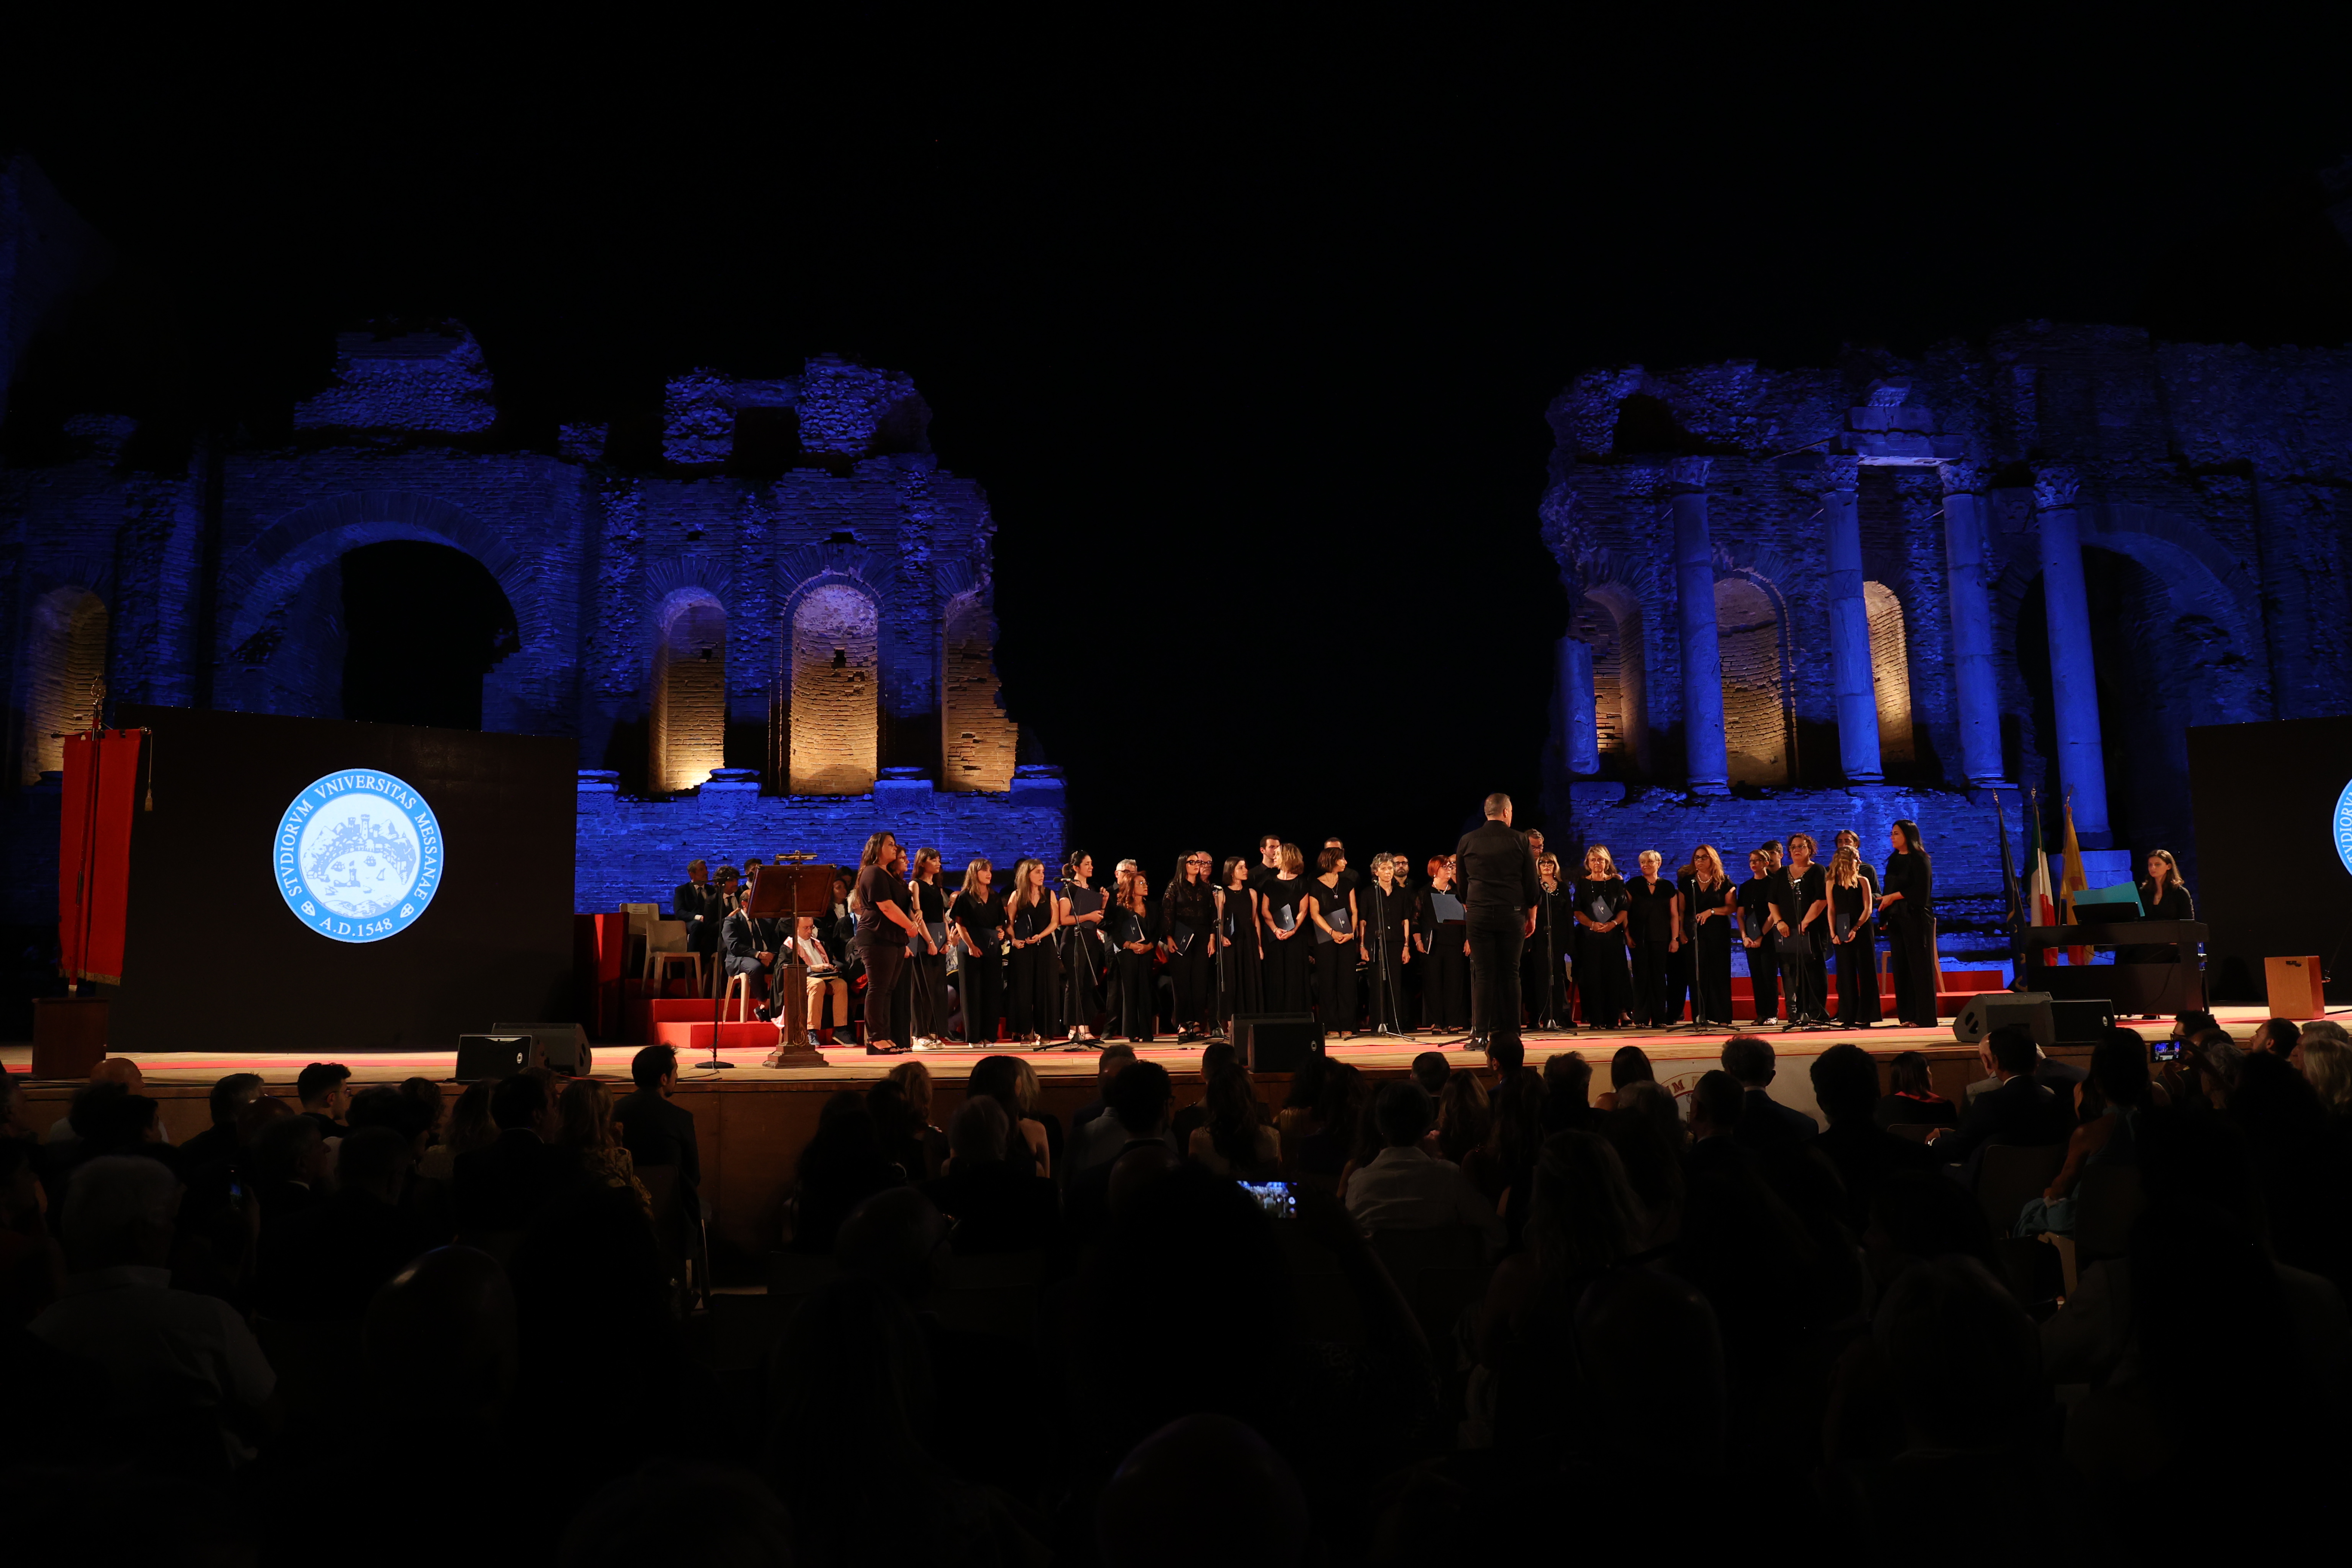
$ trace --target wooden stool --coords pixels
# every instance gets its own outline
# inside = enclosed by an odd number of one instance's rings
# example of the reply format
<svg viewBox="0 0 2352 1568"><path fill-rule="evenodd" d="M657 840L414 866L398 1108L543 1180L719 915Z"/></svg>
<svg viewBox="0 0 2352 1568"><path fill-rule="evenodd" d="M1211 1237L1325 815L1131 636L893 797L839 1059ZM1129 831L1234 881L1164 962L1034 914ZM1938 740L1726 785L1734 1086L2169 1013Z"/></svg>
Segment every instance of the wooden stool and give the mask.
<svg viewBox="0 0 2352 1568"><path fill-rule="evenodd" d="M649 954L649 978L656 984L657 996L669 978L670 966L685 963L689 968L694 995L705 995L702 987L703 981L700 953L691 952L664 951Z"/></svg>

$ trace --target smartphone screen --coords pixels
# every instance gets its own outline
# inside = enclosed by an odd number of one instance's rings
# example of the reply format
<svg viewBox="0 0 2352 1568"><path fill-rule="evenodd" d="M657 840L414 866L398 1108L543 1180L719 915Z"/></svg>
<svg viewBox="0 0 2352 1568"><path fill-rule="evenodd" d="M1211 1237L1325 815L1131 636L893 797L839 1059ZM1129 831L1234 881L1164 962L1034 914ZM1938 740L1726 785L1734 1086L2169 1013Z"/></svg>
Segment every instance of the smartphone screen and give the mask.
<svg viewBox="0 0 2352 1568"><path fill-rule="evenodd" d="M1296 1204L1291 1184L1285 1181L1263 1183L1240 1182L1243 1190L1255 1198L1269 1216L1280 1219L1296 1218Z"/></svg>
<svg viewBox="0 0 2352 1568"><path fill-rule="evenodd" d="M2155 1044L2152 1059L2159 1063L2176 1061L2180 1058L2182 1044L2179 1039L2171 1039Z"/></svg>

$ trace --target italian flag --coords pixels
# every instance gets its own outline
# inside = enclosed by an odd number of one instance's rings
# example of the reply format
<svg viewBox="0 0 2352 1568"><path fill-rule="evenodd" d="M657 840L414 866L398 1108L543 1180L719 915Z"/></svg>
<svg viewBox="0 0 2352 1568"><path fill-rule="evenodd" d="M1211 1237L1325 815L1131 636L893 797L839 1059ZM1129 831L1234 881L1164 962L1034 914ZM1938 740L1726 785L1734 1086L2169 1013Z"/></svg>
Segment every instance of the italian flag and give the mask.
<svg viewBox="0 0 2352 1568"><path fill-rule="evenodd" d="M2028 879L2026 903L2029 924L2042 926L2057 925L2057 912L2050 866L2040 831L2038 795L2027 791L2026 839L2023 858Z"/></svg>

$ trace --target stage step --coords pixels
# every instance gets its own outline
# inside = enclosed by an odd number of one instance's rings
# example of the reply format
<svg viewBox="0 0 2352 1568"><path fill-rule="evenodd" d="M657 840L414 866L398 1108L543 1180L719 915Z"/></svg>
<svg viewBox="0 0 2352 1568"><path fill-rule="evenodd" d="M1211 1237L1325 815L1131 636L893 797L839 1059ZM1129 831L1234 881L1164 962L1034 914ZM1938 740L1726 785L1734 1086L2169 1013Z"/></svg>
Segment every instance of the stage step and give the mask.
<svg viewBox="0 0 2352 1568"><path fill-rule="evenodd" d="M753 1021L739 1024L730 1022L719 1025L720 1049L772 1049L780 1038L776 1025ZM681 1052L707 1051L711 1045L712 1026L707 1022L697 1024L667 1022L654 1025L655 1043L667 1045Z"/></svg>
<svg viewBox="0 0 2352 1568"><path fill-rule="evenodd" d="M652 999L647 1003L650 1022L656 1024L670 1022L682 1023L710 1022L713 1016L714 1002L706 998L663 997ZM764 1001L764 995L758 1000Z"/></svg>

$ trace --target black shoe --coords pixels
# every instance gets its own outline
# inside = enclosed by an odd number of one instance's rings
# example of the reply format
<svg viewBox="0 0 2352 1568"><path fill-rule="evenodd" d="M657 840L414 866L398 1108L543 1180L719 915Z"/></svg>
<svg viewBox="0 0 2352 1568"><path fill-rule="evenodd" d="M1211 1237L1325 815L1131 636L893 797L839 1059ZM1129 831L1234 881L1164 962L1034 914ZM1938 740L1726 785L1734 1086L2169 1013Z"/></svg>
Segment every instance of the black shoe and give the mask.
<svg viewBox="0 0 2352 1568"><path fill-rule="evenodd" d="M761 1006L754 1009L754 1016L757 1020L762 1022L773 1021L774 1013L771 1007Z"/></svg>

